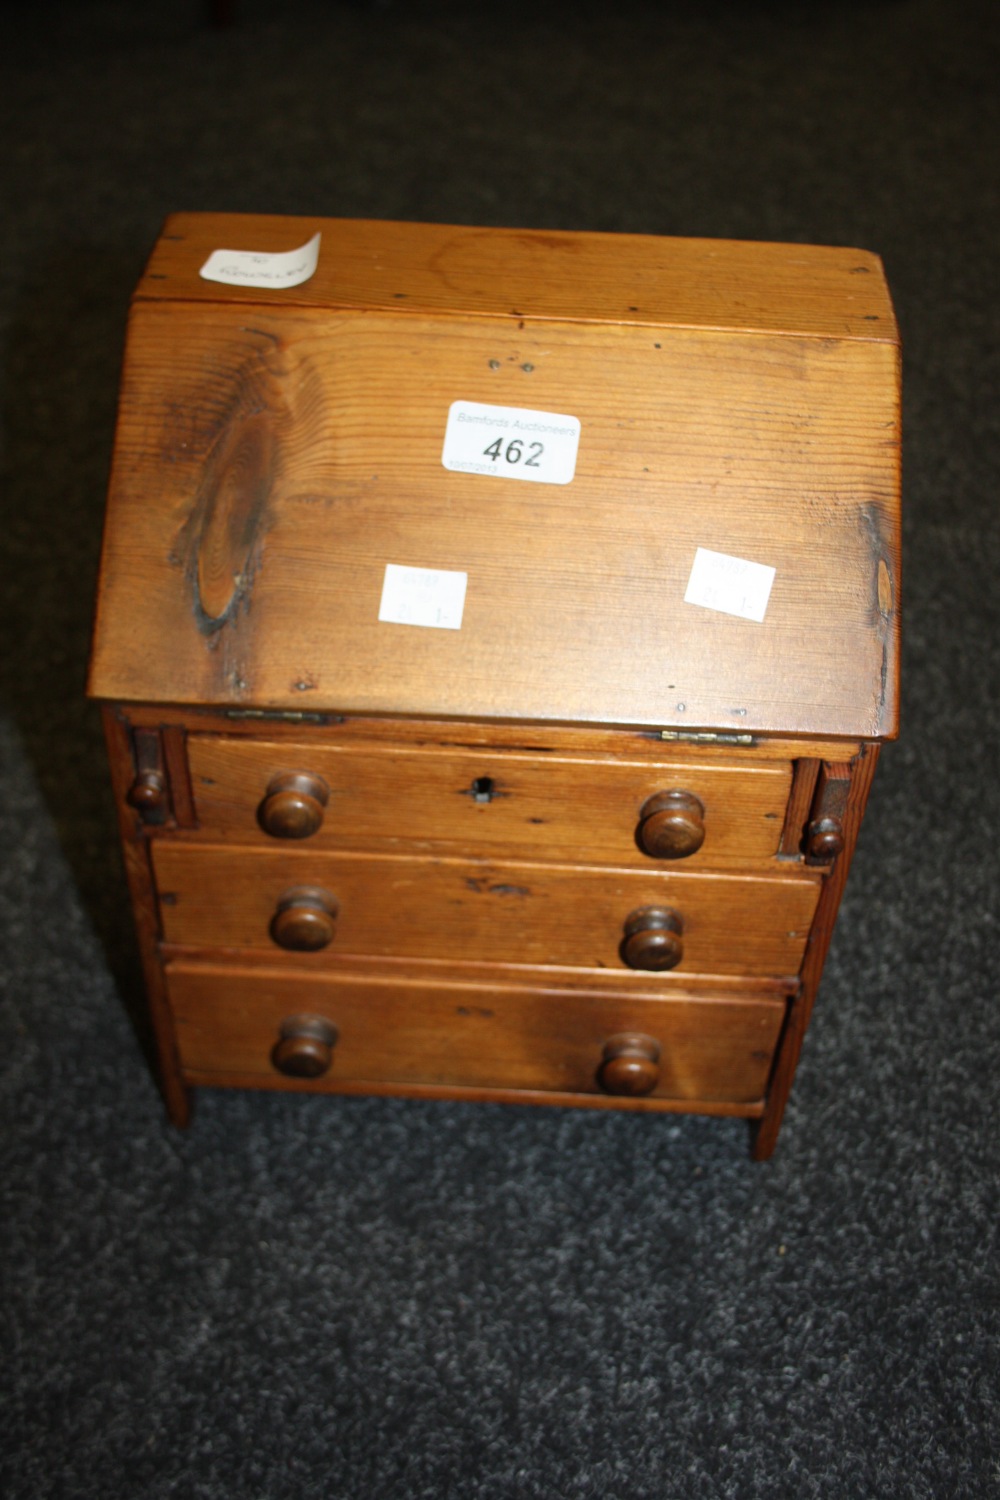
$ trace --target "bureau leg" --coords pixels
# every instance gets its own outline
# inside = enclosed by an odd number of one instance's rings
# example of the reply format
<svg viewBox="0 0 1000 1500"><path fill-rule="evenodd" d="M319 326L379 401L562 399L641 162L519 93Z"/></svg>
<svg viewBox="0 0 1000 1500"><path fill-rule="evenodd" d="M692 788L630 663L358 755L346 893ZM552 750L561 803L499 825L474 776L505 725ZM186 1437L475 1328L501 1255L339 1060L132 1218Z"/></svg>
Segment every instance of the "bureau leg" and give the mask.
<svg viewBox="0 0 1000 1500"><path fill-rule="evenodd" d="M160 1081L161 1092L170 1124L180 1129L185 1129L190 1125L193 1108L193 1092L177 1079L161 1076Z"/></svg>
<svg viewBox="0 0 1000 1500"><path fill-rule="evenodd" d="M801 993L790 1002L790 1011L783 1030L769 1087L765 1112L760 1119L751 1122L751 1159L762 1162L770 1158L775 1148L790 1090L801 1051L806 1022L811 1009L812 997Z"/></svg>

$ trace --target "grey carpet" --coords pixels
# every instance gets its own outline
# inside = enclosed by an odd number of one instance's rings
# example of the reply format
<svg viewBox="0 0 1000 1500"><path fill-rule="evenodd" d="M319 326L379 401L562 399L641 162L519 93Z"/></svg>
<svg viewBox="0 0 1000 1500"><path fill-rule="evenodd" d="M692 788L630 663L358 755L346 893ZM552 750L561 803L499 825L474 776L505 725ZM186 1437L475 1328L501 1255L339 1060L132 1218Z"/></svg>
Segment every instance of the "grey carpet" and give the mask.
<svg viewBox="0 0 1000 1500"><path fill-rule="evenodd" d="M0 1494L27 1497L288 1497L630 1497L979 1497L1000 1490L998 1222L998 590L998 13L990 0L462 5L445 1L374 6L244 0L231 30L209 29L197 4L42 3L4 7L0 84L0 416L3 580L0 595L0 1117L4 1296L0 1305ZM906 342L904 738L886 753L777 1156L753 1167L739 1123L401 1102L204 1094L189 1134L167 1128L147 1068L128 922L96 716L81 698L126 300L164 213L175 208L314 213L845 243L884 255Z"/></svg>

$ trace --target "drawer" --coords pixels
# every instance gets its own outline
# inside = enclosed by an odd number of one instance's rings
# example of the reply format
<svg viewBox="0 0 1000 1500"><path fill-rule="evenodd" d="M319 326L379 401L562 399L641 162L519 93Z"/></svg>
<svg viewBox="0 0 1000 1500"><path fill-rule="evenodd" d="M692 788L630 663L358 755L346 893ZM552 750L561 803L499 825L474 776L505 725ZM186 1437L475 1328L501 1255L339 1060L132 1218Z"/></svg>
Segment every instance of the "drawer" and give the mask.
<svg viewBox="0 0 1000 1500"><path fill-rule="evenodd" d="M637 939L630 950L657 955L680 944L677 972L788 976L798 972L818 895L820 877L800 871L786 875L741 877L687 872L639 872L627 869L298 850L231 849L161 841L153 848L163 935L167 943L192 947L240 947L281 951L272 934L286 938L300 930L328 940L314 952L294 955L321 965L327 952L622 969L626 922L635 913L651 909L676 913L680 927L671 938Z"/></svg>
<svg viewBox="0 0 1000 1500"><path fill-rule="evenodd" d="M311 1086L329 1089L386 1085L456 1089L506 1090L603 1097L623 1096L751 1106L763 1097L786 1006L783 998L656 998L498 984L428 983L418 978L389 980L347 973L321 977L183 963L168 965L168 986L182 1068L194 1083L288 1083L275 1062L312 1071ZM296 1057L296 1031L307 1039ZM634 1039L631 1047L621 1047L621 1038Z"/></svg>
<svg viewBox="0 0 1000 1500"><path fill-rule="evenodd" d="M645 866L682 860L693 867L769 861L778 849L791 782L790 762L744 766L648 762L498 749L463 750L440 746L406 747L274 743L199 735L188 738L192 790L197 818L206 839L272 843L294 835L317 847L451 845L470 851ZM652 797L673 794L658 810L642 815ZM681 853L700 838L704 840L693 853ZM312 799L303 814L302 797ZM643 841L660 853L647 853Z"/></svg>

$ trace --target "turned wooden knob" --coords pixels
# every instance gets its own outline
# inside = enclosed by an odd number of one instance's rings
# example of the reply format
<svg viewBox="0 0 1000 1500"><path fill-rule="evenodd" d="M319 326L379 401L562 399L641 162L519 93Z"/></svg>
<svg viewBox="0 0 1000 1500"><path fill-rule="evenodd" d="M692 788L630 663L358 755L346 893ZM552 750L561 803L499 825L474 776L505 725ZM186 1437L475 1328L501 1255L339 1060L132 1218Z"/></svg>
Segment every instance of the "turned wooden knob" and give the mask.
<svg viewBox="0 0 1000 1500"><path fill-rule="evenodd" d="M289 889L280 900L270 925L270 931L273 941L283 948L294 951L318 951L333 941L336 929L337 902L328 892L320 888L303 886Z"/></svg>
<svg viewBox="0 0 1000 1500"><path fill-rule="evenodd" d="M654 971L673 969L683 958L683 920L680 914L671 908L645 907L630 914L625 923L621 955L630 968Z"/></svg>
<svg viewBox="0 0 1000 1500"><path fill-rule="evenodd" d="M656 1086L659 1076L660 1045L653 1037L639 1033L622 1033L609 1038L603 1049L603 1058L597 1074L600 1087L610 1095L641 1096L650 1093Z"/></svg>
<svg viewBox="0 0 1000 1500"><path fill-rule="evenodd" d="M808 825L806 839L807 854L817 861L830 861L843 851L845 843L842 821L836 816L823 816Z"/></svg>
<svg viewBox="0 0 1000 1500"><path fill-rule="evenodd" d="M161 810L166 804L166 785L164 776L160 771L150 769L141 771L135 777L126 795L126 799L133 808L144 814Z"/></svg>
<svg viewBox="0 0 1000 1500"><path fill-rule="evenodd" d="M337 1028L320 1016L299 1015L287 1018L281 1024L278 1041L272 1051L271 1058L274 1067L287 1076L303 1078L319 1077L329 1070L338 1035Z"/></svg>
<svg viewBox="0 0 1000 1500"><path fill-rule="evenodd" d="M265 796L258 809L259 822L266 833L276 838L289 839L303 839L315 834L322 824L329 795L327 784L318 776L305 771L276 775L269 784Z"/></svg>
<svg viewBox="0 0 1000 1500"><path fill-rule="evenodd" d="M648 799L641 809L638 836L640 847L648 854L656 858L673 859L690 856L700 849L705 837L705 808L701 800L695 794L682 790L669 790L655 795Z"/></svg>

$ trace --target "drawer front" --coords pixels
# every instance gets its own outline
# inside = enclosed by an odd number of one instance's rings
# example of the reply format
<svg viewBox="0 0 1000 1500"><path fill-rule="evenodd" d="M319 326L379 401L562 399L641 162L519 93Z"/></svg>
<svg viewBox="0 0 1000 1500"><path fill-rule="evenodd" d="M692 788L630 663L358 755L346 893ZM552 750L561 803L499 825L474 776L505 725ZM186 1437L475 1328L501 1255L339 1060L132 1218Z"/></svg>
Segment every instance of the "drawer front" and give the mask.
<svg viewBox="0 0 1000 1500"><path fill-rule="evenodd" d="M692 868L770 860L778 848L791 781L790 764L746 766L630 762L608 758L435 747L339 746L321 743L294 745L209 736L191 736L188 743L192 790L199 822L205 838L271 844L281 839L264 831L277 803L266 803L269 789L283 777L318 778L326 803L318 809L319 827L306 837L314 847L449 844L470 851L645 866L681 861ZM674 792L679 846L695 840L700 822L703 841L694 852L670 857L645 852L642 841L655 845L653 826L641 816L651 797Z"/></svg>
<svg viewBox="0 0 1000 1500"><path fill-rule="evenodd" d="M167 973L182 1068L196 1082L284 1082L275 1062L275 1048L292 1017L328 1024L335 1035L327 1066L312 1082L313 1087L390 1084L614 1095L620 1083L605 1067L610 1043L626 1034L653 1042L644 1091L649 1098L750 1104L763 1098L786 1004L780 998L717 999L647 998L578 991L572 994L513 986L372 979L362 976L300 976L173 963Z"/></svg>
<svg viewBox="0 0 1000 1500"><path fill-rule="evenodd" d="M628 967L621 952L630 915L651 908L679 915L681 956L675 971L762 976L797 974L818 896L819 876L734 876L549 865L297 850L230 849L162 841L154 849L163 936L168 943L193 947L238 947L282 951L275 943L276 915L293 907L298 893L307 892L330 914L328 945L302 956L321 966L327 953L347 953L622 969Z"/></svg>

